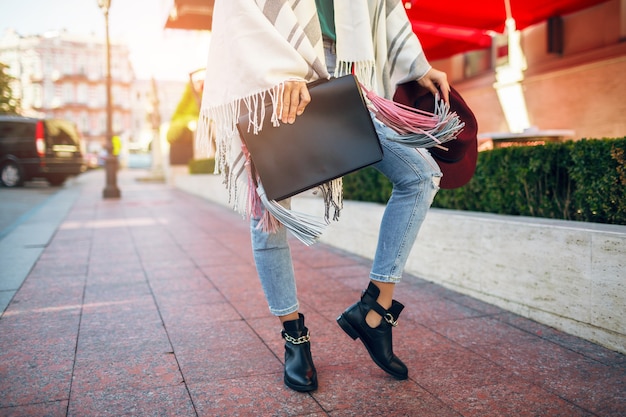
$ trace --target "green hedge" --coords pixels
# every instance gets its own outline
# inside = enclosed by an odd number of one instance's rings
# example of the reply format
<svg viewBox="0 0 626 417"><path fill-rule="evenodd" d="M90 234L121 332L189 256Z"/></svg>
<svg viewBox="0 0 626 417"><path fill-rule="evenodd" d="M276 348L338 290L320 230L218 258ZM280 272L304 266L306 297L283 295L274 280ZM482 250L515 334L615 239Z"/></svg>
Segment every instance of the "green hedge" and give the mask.
<svg viewBox="0 0 626 417"><path fill-rule="evenodd" d="M191 160L188 165L190 175L191 174L214 174L215 160L212 158L208 159L201 159Z"/></svg>
<svg viewBox="0 0 626 417"><path fill-rule="evenodd" d="M476 174L466 186L451 190L440 190L432 207L504 214L615 224L626 224L626 138L618 139L584 140L538 146L500 148L479 153ZM344 198L349 199L385 203L391 194L391 185L385 177L371 167L344 177Z"/></svg>

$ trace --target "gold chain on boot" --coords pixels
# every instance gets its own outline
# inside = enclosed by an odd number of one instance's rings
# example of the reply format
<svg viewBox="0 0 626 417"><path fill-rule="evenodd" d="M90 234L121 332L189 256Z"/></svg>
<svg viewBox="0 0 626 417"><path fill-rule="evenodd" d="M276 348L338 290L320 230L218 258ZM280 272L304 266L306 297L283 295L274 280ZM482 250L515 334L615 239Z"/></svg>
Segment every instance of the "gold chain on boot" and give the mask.
<svg viewBox="0 0 626 417"><path fill-rule="evenodd" d="M291 336L286 332L282 330L282 335L286 341L291 343L295 345L306 343L310 341L310 335L308 331L306 335L295 338Z"/></svg>

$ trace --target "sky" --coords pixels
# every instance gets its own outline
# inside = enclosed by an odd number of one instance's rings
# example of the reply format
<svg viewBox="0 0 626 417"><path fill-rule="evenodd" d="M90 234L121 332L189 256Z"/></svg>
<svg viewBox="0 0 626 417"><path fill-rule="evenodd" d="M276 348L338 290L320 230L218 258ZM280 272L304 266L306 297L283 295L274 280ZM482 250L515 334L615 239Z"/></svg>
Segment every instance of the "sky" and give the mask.
<svg viewBox="0 0 626 417"><path fill-rule="evenodd" d="M164 29L165 21L174 0L111 0L109 16L109 30L112 41L124 42L129 46L132 64L138 79L149 79L153 76L158 80L172 80L187 81L189 73L205 66L210 35L206 32ZM8 29L14 29L19 35L38 35L50 31L66 30L70 33L80 35L94 34L105 37L105 18L96 0L0 0L0 37Z"/></svg>

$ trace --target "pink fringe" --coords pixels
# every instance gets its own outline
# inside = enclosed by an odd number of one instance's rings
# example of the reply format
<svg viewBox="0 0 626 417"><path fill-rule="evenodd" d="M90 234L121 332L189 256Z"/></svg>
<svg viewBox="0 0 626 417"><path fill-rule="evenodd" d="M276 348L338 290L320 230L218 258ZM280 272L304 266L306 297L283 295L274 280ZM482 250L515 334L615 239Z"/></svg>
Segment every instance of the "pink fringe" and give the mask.
<svg viewBox="0 0 626 417"><path fill-rule="evenodd" d="M377 119L394 129L398 134L408 134L417 132L428 134L427 130L434 129L441 125L442 121L438 115L386 99L377 95L375 92L367 90L361 83L361 87L374 108L372 109L376 114Z"/></svg>
<svg viewBox="0 0 626 417"><path fill-rule="evenodd" d="M245 144L242 144L242 151L246 160L245 164L248 181L248 187L247 208L246 212L248 217L261 218L257 226L257 227L267 233L275 233L280 228L281 224L268 210L265 210L257 191L257 185L259 180L258 175L255 179L252 170L252 163L249 152Z"/></svg>
<svg viewBox="0 0 626 417"><path fill-rule="evenodd" d="M275 233L282 226L280 222L272 215L266 210L263 215L257 226L264 232L269 233Z"/></svg>

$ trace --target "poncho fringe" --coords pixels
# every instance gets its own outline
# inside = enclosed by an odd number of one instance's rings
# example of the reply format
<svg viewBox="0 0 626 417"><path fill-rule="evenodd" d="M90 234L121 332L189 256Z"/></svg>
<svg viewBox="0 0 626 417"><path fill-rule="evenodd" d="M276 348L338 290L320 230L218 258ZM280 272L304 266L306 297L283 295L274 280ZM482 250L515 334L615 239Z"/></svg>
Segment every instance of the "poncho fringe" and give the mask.
<svg viewBox="0 0 626 417"><path fill-rule="evenodd" d="M228 193L229 204L238 212L248 217L262 218L258 225L268 232L283 225L306 244L314 243L330 219L337 220L343 207L342 184L341 178L319 186L325 207L324 215L317 218L286 210L289 203L262 201L262 184L254 177L249 155L242 143L237 128L238 116L246 112L251 116L248 128L257 134L266 118L270 116L273 126L279 125L280 103L285 80L300 79L309 82L329 76L325 63L321 29L316 23L315 0L282 1L264 0L216 0L214 8L213 30L196 139L196 149L199 155L210 155L211 145L215 145L215 174L221 174ZM335 16L338 23L337 64L333 76L339 76L351 73L367 87L388 98L392 95L396 84L423 76L430 68L417 39L411 30L401 0L366 1L368 2L335 2ZM268 23L276 30L267 31Z"/></svg>

